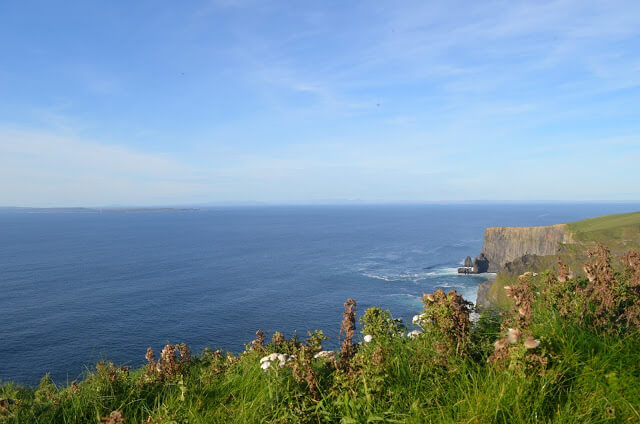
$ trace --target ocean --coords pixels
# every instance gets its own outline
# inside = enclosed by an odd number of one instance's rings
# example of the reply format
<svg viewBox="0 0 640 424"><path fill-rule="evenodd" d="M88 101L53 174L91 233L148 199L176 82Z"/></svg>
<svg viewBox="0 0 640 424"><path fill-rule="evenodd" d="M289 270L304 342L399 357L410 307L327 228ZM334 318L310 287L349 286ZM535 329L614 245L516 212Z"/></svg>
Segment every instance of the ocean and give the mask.
<svg viewBox="0 0 640 424"><path fill-rule="evenodd" d="M473 301L477 286L488 277L456 275L456 268L468 254L473 257L481 250L484 229L489 226L525 226L555 224L599 215L640 210L639 204L474 204L458 205L243 207L210 208L198 211L97 213L1 211L0 219L0 380L32 385L48 372L57 383L69 383L104 358L131 367L142 365L148 345L158 352L165 343L186 342L196 353L207 347L240 352L255 336L256 329L304 336L307 330L322 329L330 339L325 346L336 347L343 304L349 297L356 299L359 314L375 304L408 321L421 310L420 294L440 288L457 290Z"/></svg>

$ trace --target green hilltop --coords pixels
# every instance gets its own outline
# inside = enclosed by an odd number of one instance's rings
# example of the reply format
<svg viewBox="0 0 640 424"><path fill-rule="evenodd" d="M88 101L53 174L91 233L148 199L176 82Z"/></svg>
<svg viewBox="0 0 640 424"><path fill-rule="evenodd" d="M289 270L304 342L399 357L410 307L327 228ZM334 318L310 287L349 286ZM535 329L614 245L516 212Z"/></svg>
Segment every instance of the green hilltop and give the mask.
<svg viewBox="0 0 640 424"><path fill-rule="evenodd" d="M588 219L567 224L567 227L575 240L580 243L586 243L599 242L607 245L611 250L622 249L640 246L640 212L635 212L631 213L610 215Z"/></svg>

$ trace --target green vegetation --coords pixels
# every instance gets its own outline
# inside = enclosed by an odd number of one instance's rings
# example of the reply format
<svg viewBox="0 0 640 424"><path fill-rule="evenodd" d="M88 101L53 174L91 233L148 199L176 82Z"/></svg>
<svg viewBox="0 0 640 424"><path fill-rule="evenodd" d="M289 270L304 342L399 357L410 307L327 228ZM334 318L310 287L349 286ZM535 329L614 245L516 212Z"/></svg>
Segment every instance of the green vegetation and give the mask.
<svg viewBox="0 0 640 424"><path fill-rule="evenodd" d="M624 214L608 215L600 217L592 218L567 224L571 232L577 234L598 232L599 231L606 231L623 227L634 227L638 230L640 230L640 212L633 212Z"/></svg>
<svg viewBox="0 0 640 424"><path fill-rule="evenodd" d="M592 244L597 242L608 246L613 252L620 253L631 248L637 248L640 244L640 212L634 212L625 214L611 215L589 219L568 224L568 228L578 245ZM573 246L573 252L577 249Z"/></svg>
<svg viewBox="0 0 640 424"><path fill-rule="evenodd" d="M417 328L407 335L408 328L393 320L389 312L373 307L362 316L360 337L355 331L355 301L346 302L340 352L322 351L323 332L309 332L307 340L287 339L277 332L268 343L260 330L245 352L237 356L208 350L193 358L185 345L167 345L158 359L150 349L147 353L148 366L132 371L103 361L80 382L58 388L45 376L35 389L7 383L0 386L0 423L255 423L339 422L466 423L625 423L640 420L640 253L631 253L616 267L607 250L599 246L587 262L586 276L571 277L564 263L541 274L528 273L511 280L505 291L515 307L501 316L485 312L477 322L470 322L470 306L457 292L425 294L423 314L413 318Z"/></svg>

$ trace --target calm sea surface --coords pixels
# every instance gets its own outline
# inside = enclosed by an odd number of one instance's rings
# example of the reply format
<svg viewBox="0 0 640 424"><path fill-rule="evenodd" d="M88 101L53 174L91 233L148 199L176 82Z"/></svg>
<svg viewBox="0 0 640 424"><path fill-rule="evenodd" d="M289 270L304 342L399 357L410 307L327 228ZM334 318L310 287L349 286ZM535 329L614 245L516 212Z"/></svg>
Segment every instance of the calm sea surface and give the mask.
<svg viewBox="0 0 640 424"><path fill-rule="evenodd" d="M331 339L326 346L335 346L344 301L351 296L357 300L359 313L369 306L379 305L405 320L420 310L420 294L438 288L457 289L474 301L476 286L486 277L455 275L455 269L465 256L479 253L486 226L524 226L554 224L605 214L640 210L640 204L606 204L536 205L469 205L221 208L196 212L128 213L104 213L100 214L0 212L0 380L34 384L48 371L59 384L78 378L86 367L106 358L120 364L141 365L148 345L159 351L165 342L186 342L197 352L208 346L239 352L254 336L256 329L304 334L309 329L322 329Z"/></svg>

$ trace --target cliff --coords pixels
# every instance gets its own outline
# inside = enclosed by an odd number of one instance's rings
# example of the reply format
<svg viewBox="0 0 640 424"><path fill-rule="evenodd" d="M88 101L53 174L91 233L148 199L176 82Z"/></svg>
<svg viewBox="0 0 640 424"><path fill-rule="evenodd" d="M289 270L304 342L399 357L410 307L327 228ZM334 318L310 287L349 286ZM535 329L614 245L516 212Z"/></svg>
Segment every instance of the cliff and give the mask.
<svg viewBox="0 0 640 424"><path fill-rule="evenodd" d="M494 282L494 279L490 279L478 285L477 291L476 304L477 307L483 310L486 309L490 309L497 303L491 296L490 290Z"/></svg>
<svg viewBox="0 0 640 424"><path fill-rule="evenodd" d="M491 227L486 229L483 243L482 252L489 261L489 272L500 272L506 263L511 262L525 255L533 255L544 256L558 253L562 245L573 243L573 239L565 223L550 226L530 227Z"/></svg>
<svg viewBox="0 0 640 424"><path fill-rule="evenodd" d="M504 286L509 284L521 274L527 271L538 272L554 267L559 256L572 273L583 275L583 265L587 258L586 251L593 248L596 242L606 245L614 256L619 256L633 248L640 249L640 212L633 213L610 215L564 224L534 227L492 227L486 229L482 251L489 263L488 271L499 273L493 283L487 283L478 288L478 305L482 307L509 307L511 301L505 295Z"/></svg>

